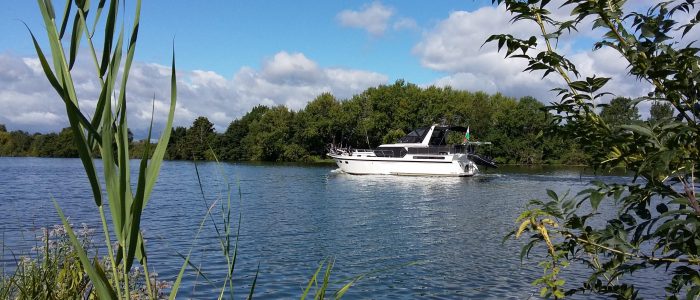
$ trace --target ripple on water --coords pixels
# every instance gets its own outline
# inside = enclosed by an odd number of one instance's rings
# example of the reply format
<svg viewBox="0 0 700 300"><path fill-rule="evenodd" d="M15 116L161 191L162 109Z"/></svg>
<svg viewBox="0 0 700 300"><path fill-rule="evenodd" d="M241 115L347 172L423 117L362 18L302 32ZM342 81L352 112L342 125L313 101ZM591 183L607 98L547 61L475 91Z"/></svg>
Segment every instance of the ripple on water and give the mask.
<svg viewBox="0 0 700 300"><path fill-rule="evenodd" d="M233 231L238 230L238 215L242 216L235 273L236 299L245 296L259 266L256 296L267 298L297 298L321 261L328 257L335 257L333 280L365 275L347 294L349 299L460 299L467 298L522 299L538 293L529 283L542 273L532 260L521 266L519 259L520 242L501 243L502 237L513 228L515 219L528 199L546 197L545 188L560 192L581 190L593 177L568 171L549 171L545 176L514 172L488 173L469 178L378 176L353 176L339 172L333 167L278 165L223 164L221 169L214 163L198 163L204 196L200 191L193 163L185 162L165 162L151 200L143 216L143 227L147 242L149 260L161 279L173 281L183 262L182 255L193 249L192 261L213 281L213 285L191 271L187 273L179 297L208 298L218 290L227 271L226 259L221 254L221 244L210 221L206 221L198 240L193 240L209 206L213 205L212 215L221 231L222 205L229 204L228 189L224 180L230 181ZM99 221L79 159L0 158L0 208L5 214L0 223L6 247L21 252L31 248L31 229L59 223L50 200L55 197L75 224L88 223L96 228ZM653 272L642 279L655 291ZM11 263L6 251L3 263ZM626 180L617 176L606 180ZM331 285L337 289L341 284L335 282Z"/></svg>

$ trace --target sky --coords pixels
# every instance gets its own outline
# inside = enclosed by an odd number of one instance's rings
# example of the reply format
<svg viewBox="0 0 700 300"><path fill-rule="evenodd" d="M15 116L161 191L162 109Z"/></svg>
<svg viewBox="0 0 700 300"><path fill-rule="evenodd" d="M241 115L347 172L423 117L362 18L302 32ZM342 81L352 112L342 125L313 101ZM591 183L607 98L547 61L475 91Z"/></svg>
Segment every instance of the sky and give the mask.
<svg viewBox="0 0 700 300"><path fill-rule="evenodd" d="M522 37L537 35L538 29L529 23L509 23L510 16L502 6L495 6L485 0L403 1L399 0L357 1L298 0L292 1L225 1L145 0L143 4L136 53L127 91L130 126L140 137L148 126L155 105L154 122L161 125L166 118L169 101L170 63L174 47L178 77L178 100L175 118L176 126L189 126L197 116L206 116L222 133L231 121L242 116L256 105L284 105L293 110L299 110L321 93L329 92L339 99L348 99L370 87L393 83L400 79L422 86L450 86L456 89L502 94L513 97L534 96L545 104L556 100L550 89L561 85L562 81L554 75L541 80L541 73L523 73L524 61L503 58L494 44L481 45L491 34L509 33ZM37 36L41 45L48 51L43 22L36 1L13 1L4 4L0 14L0 124L5 124L7 129L44 132L57 131L68 125L64 106L43 75L25 23ZM584 23L579 31L561 39L558 48L576 64L584 77L594 74L613 77L606 90L620 96L636 97L647 94L651 89L648 85L626 75L626 66L618 53L610 49L592 51L592 41L601 35ZM83 41L74 71L81 108L88 115L95 106L100 91L88 49ZM134 2L128 1L123 20L128 35L130 28ZM59 18L65 1L53 1ZM631 3L641 7L655 0L638 0ZM648 115L648 104L639 110Z"/></svg>

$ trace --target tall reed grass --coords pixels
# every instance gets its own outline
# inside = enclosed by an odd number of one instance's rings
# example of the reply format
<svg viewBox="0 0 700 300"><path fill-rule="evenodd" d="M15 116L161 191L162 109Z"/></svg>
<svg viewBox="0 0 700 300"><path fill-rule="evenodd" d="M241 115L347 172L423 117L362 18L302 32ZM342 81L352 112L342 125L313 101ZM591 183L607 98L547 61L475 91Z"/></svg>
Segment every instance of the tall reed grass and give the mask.
<svg viewBox="0 0 700 300"><path fill-rule="evenodd" d="M64 103L76 146L91 187L96 207L100 216L107 250L108 270L101 270L100 264L90 260L67 221L58 203L53 201L83 268L93 285L98 296L103 299L129 298L131 294L128 273L136 260L149 278L148 260L141 232L141 216L157 179L170 135L177 98L175 58L173 53L171 76L171 100L167 121L152 157L144 156L140 163L135 191L133 187L129 162L127 118L127 96L126 89L133 60L140 23L141 1L136 0L132 25L126 53L122 53L125 37L124 24L117 24L121 9L126 9L126 5L122 5L116 0L107 1L101 0L93 12L88 0L66 1L61 21L57 23L56 12L50 0L37 0L50 46L51 65L32 32L28 27L43 70L48 80ZM91 119L82 111L71 72L84 39L93 59L96 76L101 86L100 95ZM98 55L93 38L99 25L104 25L102 52ZM104 186L100 183L94 160L95 151L102 158ZM109 204L111 223L106 220L104 204ZM72 15L73 22L69 38L66 34ZM116 247L112 248L111 233L116 237ZM65 41L69 47L68 52L63 48ZM152 137L150 128L148 135L148 141ZM147 143L145 153L151 151ZM106 11L106 20L101 18Z"/></svg>
<svg viewBox="0 0 700 300"><path fill-rule="evenodd" d="M101 299L128 299L137 294L129 272L135 264L142 266L145 278L151 278L148 258L141 229L141 216L149 200L161 167L170 136L177 99L175 55L173 50L170 81L170 104L166 124L153 151L149 142L145 144L144 155L139 164L135 188L133 189L129 159L127 108L127 85L135 51L140 24L141 0L136 0L130 33L125 31L120 12L127 9L127 5L117 0L100 0L95 8L88 0L67 0L59 20L51 0L37 0L50 46L50 57L47 58L32 31L28 28L44 73L64 104L77 149L91 187L96 208L99 215L107 254L102 264L97 258L91 260L87 250L71 227L56 200L54 205L62 221L65 232L74 250L75 261L84 271L75 278L88 280L96 296ZM238 231L231 216L233 211L230 187L226 178L228 196L210 204L203 198L208 208L195 237L195 243L208 217L213 223L227 267L227 274L221 285L217 298L233 297L233 278L238 248ZM95 75L102 87L95 110L88 114L81 108L71 71L84 41L91 54ZM312 277L301 298L306 298L313 286L316 300L325 298L333 262L325 259ZM189 261L194 244L187 255L183 255L184 262L169 294L170 299L176 298L186 267L191 267L200 274L199 269ZM145 281L148 297L152 299L160 298L150 279ZM338 299L361 277L356 277L333 295ZM94 36L100 25L105 29L99 35L104 38L98 45L103 49L98 53ZM211 211L216 207L221 207L221 222L216 222ZM97 155L101 159L103 174L98 174L95 164ZM325 264L326 270L322 280L318 281L318 274ZM257 272L248 296L253 298ZM105 204L109 206L110 222L105 214ZM147 142L151 140L152 122L148 132ZM4 291L5 284L0 283L0 297ZM128 45L123 53L125 41Z"/></svg>

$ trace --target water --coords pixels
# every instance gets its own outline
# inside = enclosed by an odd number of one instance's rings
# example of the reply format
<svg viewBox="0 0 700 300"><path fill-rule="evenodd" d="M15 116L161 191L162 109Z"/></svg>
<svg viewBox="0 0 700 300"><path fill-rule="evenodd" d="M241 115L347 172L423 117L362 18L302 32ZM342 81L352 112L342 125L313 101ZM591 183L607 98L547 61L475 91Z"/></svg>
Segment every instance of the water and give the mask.
<svg viewBox="0 0 700 300"><path fill-rule="evenodd" d="M241 215L238 255L235 272L235 297L244 299L259 265L255 296L265 298L298 298L323 258L335 257L332 280L341 280L366 273L366 276L346 293L347 299L368 298L413 299L472 298L523 299L539 292L529 283L542 274L534 260L521 264L519 258L521 241L502 242L502 238L515 227L515 219L530 198L546 199L545 188L560 192L582 190L592 178L577 171L556 169L540 169L534 174L520 170L501 170L470 178L373 176L353 176L337 172L334 166L227 164L202 163L198 165L204 192L202 197L193 163L187 162L164 162L160 177L143 216L142 225L147 242L149 260L161 279L173 281L183 262L181 255L193 249L193 261L215 282L214 287L188 269L179 297L213 298L227 269L211 221L207 222L199 239L193 239L209 205L216 203L213 214L220 227L221 213L220 204L228 202L226 180L231 186L234 226ZM73 224L87 223L94 228L99 228L99 217L80 161L75 159L0 158L0 211L4 212L0 223L4 244L3 264L11 264L16 254L31 249L38 228L61 223L50 199L55 198ZM663 296L650 274L648 280L651 296ZM625 180L620 177L608 177L607 180Z"/></svg>

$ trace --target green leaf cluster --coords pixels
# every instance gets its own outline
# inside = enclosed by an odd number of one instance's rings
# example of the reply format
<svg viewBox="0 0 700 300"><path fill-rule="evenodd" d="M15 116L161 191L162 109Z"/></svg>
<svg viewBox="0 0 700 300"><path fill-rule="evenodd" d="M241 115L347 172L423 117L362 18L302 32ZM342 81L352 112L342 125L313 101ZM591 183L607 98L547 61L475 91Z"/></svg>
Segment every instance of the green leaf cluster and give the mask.
<svg viewBox="0 0 700 300"><path fill-rule="evenodd" d="M548 258L543 264L546 274L534 282L542 288L542 296L558 298L577 293L594 293L624 299L639 297L639 283L634 279L638 271L654 268L664 275L658 279L665 287L666 297L673 299L683 297L694 299L700 296L700 230L700 208L697 197L698 179L696 175L700 162L700 110L698 82L700 78L700 58L693 42L684 40L685 35L696 25L695 0L666 1L651 5L646 12L625 12L624 0L567 0L558 8L569 12L570 20L556 20L550 12L552 4L545 0L493 0L499 4L503 3L514 16L514 22L533 22L540 26L541 35L533 37L537 42L546 44L546 49L526 48L519 56L507 55L529 61L527 72L544 65L544 76L557 75L564 79L566 86L555 89L560 99L546 108L555 112L550 133L571 137L591 155L591 164L598 170L620 168L633 174L629 183L592 182L590 187L573 196L549 193L549 201L532 200L518 220L519 228L513 234L531 233L522 253L525 257L536 244L546 244ZM639 99L615 98L607 105L599 105L610 94L604 91L609 79L591 74L581 81L574 66L552 46L562 32L577 28L583 20L592 20L594 29L604 32L593 48L609 47L619 52L631 75L652 86L654 91ZM563 285L561 267L571 261L580 262L589 269L588 276ZM652 116L648 122L641 122L635 105L642 101L653 102ZM618 212L607 219L597 212L604 207ZM491 36L490 41L498 41L500 49L504 34ZM525 39L508 38L533 44L532 37ZM545 219L560 226L546 226ZM547 60L543 57L560 57L560 60Z"/></svg>

